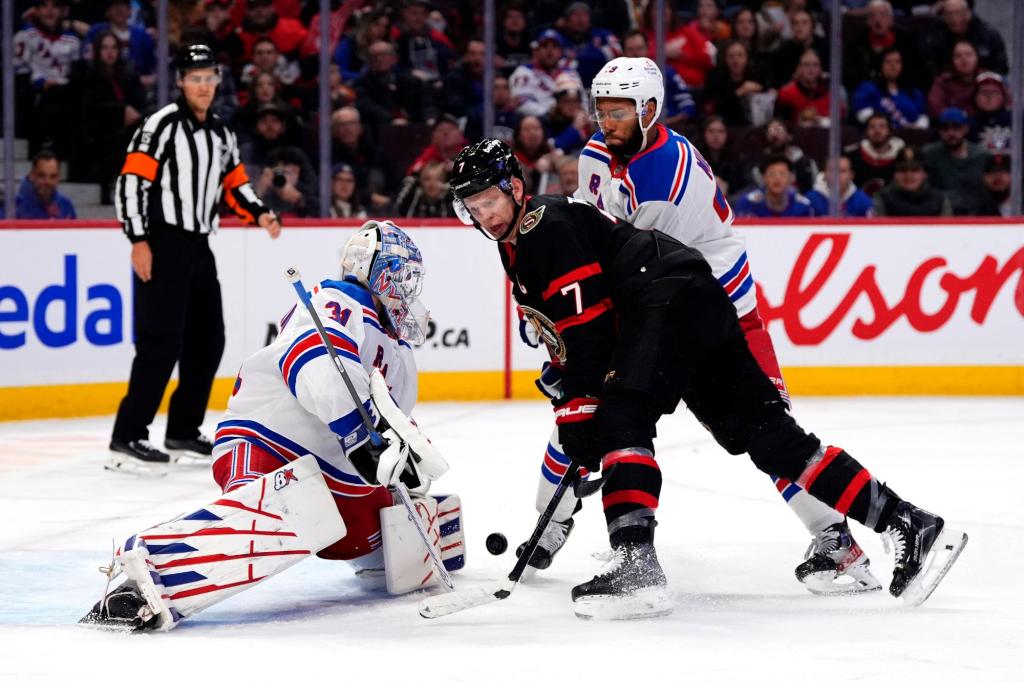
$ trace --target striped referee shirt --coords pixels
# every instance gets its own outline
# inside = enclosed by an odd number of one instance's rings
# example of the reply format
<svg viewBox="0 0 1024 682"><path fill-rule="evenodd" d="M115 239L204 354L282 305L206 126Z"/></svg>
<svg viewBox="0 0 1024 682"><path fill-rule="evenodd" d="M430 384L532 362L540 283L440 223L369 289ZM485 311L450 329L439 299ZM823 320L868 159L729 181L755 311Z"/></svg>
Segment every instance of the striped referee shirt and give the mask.
<svg viewBox="0 0 1024 682"><path fill-rule="evenodd" d="M116 215L131 242L146 241L151 226L158 224L174 226L191 233L206 234L216 230L219 223L218 209L222 194L231 209L242 219L254 224L268 210L258 198L240 161L236 135L211 111L203 123L198 120L182 97L148 117L134 135L115 187Z"/></svg>

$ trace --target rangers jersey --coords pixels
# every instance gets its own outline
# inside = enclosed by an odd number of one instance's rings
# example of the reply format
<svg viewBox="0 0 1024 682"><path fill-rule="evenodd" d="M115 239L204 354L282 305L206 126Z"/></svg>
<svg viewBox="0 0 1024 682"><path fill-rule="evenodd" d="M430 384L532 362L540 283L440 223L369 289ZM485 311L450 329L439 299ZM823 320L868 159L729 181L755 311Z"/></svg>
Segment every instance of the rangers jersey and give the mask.
<svg viewBox="0 0 1024 682"><path fill-rule="evenodd" d="M334 496L359 497L371 494L375 488L360 477L346 456L369 439L355 403L333 363L306 309L300 305L281 321L281 333L274 342L247 358L242 364L223 421L218 424L213 455L215 462L224 457L246 457L247 448L234 449L237 444L248 442L272 454L286 464L305 454L314 454ZM370 292L352 280L325 280L312 291L312 302L362 403L376 421L369 390L369 374L375 367L385 375L393 400L408 415L417 397L417 373L411 346L388 333L380 324ZM232 470L238 471L237 462L231 462Z"/></svg>
<svg viewBox="0 0 1024 682"><path fill-rule="evenodd" d="M656 229L699 251L709 263L715 276L725 289L741 317L756 308L756 293L743 238L732 230L733 212L716 182L710 165L684 136L658 124L647 133L654 140L625 165L610 152L600 131L593 135L581 153L578 173L579 187L575 196L594 204L617 218L627 220L641 229Z"/></svg>
<svg viewBox="0 0 1024 682"><path fill-rule="evenodd" d="M80 58L81 41L73 32L67 31L54 34L46 32L35 25L31 25L15 34L13 39L14 49L14 66L16 74L28 74L32 85L37 89L41 89L47 80L66 85L69 81L72 64Z"/></svg>

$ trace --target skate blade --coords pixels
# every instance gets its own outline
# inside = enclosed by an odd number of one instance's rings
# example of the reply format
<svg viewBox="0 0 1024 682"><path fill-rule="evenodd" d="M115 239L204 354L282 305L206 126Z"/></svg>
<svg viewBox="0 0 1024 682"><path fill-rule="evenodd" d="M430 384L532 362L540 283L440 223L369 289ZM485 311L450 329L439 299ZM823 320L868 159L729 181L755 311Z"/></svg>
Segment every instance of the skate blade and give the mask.
<svg viewBox="0 0 1024 682"><path fill-rule="evenodd" d="M948 572L957 559L968 541L968 536L961 531L952 529L946 526L936 539L926 558L925 565L915 578L908 584L901 596L909 606L918 606L928 599Z"/></svg>
<svg viewBox="0 0 1024 682"><path fill-rule="evenodd" d="M840 574L834 571L826 571L808 574L801 581L808 591L818 596L850 596L878 591L882 589L882 584L870 571L871 570L850 570Z"/></svg>
<svg viewBox="0 0 1024 682"><path fill-rule="evenodd" d="M129 634L139 631L140 629L126 622L101 619L91 611L78 621L78 625L92 629L102 631Z"/></svg>
<svg viewBox="0 0 1024 682"><path fill-rule="evenodd" d="M642 588L624 596L599 595L583 597L575 602L574 614L582 620L631 620L664 617L670 615L674 609L671 595L666 587Z"/></svg>
<svg viewBox="0 0 1024 682"><path fill-rule="evenodd" d="M212 461L212 456L193 452L185 450L168 450L167 453L170 458L170 463L175 465L188 466L197 466L210 465Z"/></svg>
<svg viewBox="0 0 1024 682"><path fill-rule="evenodd" d="M167 464L163 463L151 463L143 462L129 455L117 452L111 452L108 460L104 465L104 469L109 471L149 477L162 477L167 475Z"/></svg>

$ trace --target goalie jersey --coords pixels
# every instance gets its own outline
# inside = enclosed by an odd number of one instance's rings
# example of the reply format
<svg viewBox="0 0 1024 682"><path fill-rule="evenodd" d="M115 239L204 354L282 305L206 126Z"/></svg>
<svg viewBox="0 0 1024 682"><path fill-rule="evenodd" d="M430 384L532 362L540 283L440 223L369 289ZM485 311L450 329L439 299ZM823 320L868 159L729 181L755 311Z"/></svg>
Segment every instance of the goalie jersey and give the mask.
<svg viewBox="0 0 1024 682"><path fill-rule="evenodd" d="M756 308L756 291L747 258L744 239L732 230L733 212L717 184L709 164L684 136L658 124L649 131L654 140L625 165L611 153L600 130L594 134L581 152L578 169L579 187L574 197L584 200L641 229L656 229L699 251L710 265L715 276L725 289L741 317Z"/></svg>
<svg viewBox="0 0 1024 682"><path fill-rule="evenodd" d="M346 455L369 439L354 402L305 307L297 306L282 320L276 341L247 358L242 364L223 420L218 424L213 455L215 462L224 457L240 457L245 449L234 450L239 443L248 442L268 452L285 464L307 454L315 455L329 487L334 496L363 497L376 489L358 475ZM388 333L380 324L371 293L353 280L325 280L312 291L312 303L364 407L376 422L369 389L369 373L376 367L385 376L392 398L403 412L409 415L417 397L417 370L410 345ZM253 481L261 474L253 472Z"/></svg>

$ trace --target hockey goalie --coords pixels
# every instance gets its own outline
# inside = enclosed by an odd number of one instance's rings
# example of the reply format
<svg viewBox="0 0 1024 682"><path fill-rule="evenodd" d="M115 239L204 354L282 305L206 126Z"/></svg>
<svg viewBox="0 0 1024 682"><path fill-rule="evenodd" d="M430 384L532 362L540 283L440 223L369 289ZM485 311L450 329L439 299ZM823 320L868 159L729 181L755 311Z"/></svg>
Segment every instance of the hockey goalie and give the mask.
<svg viewBox="0 0 1024 682"><path fill-rule="evenodd" d="M87 624L126 630L169 630L186 618L272 577L311 555L350 562L365 586L398 594L430 586L438 579L427 547L405 507L394 503L389 486L400 482L407 486L425 532L449 572L465 564L459 497L426 495L431 483L446 471L449 465L409 417L417 392L417 374L411 346L423 343L427 314L419 299L424 271L421 253L408 235L392 223L371 221L364 224L343 248L340 280L325 280L311 290L311 302L358 397L385 443L374 447L351 392L341 378L308 310L298 305L281 321L278 339L243 361L225 415L216 432L212 472L223 494L212 502L130 537L114 552L103 597L81 621Z"/></svg>

